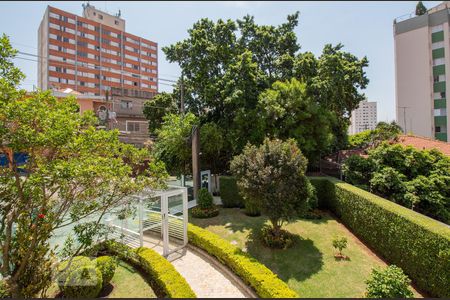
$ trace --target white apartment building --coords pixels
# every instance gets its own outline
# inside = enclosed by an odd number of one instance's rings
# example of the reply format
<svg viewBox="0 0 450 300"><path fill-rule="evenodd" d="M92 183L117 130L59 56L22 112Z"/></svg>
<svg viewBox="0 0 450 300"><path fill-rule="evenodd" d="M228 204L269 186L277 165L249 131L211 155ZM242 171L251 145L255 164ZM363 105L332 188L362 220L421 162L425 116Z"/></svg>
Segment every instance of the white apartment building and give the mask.
<svg viewBox="0 0 450 300"><path fill-rule="evenodd" d="M349 134L355 134L367 130L371 130L376 128L377 122L377 102L370 102L366 100L360 102L359 107L352 112L350 121L351 121L348 131Z"/></svg>
<svg viewBox="0 0 450 300"><path fill-rule="evenodd" d="M446 1L431 9L425 15L417 16L412 14L400 17L394 20L395 73L396 95L396 121L406 132L443 141L448 141L449 124L447 118L450 101L446 94L447 86L450 92L450 81L446 81L446 74L450 72L450 1Z"/></svg>

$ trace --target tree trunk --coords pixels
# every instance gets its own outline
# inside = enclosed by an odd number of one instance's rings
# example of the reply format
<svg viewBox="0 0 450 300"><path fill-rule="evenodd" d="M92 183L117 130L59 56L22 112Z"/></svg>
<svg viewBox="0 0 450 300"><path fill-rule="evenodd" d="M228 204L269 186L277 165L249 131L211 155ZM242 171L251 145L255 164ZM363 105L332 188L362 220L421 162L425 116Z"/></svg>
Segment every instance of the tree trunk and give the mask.
<svg viewBox="0 0 450 300"><path fill-rule="evenodd" d="M277 237L279 237L281 233L281 227L278 223L278 220L276 219L271 219L270 221L272 224L272 228L273 234Z"/></svg>

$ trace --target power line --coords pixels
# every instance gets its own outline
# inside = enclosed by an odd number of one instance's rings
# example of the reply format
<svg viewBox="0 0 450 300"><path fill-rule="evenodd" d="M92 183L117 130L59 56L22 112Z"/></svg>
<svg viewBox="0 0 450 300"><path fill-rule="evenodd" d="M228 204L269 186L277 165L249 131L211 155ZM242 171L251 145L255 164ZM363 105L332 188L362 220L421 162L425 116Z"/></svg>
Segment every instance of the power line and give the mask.
<svg viewBox="0 0 450 300"><path fill-rule="evenodd" d="M56 65L63 66L71 65L74 66L78 66L89 69L94 70L100 70L100 68L96 68L95 65L90 64L86 66L87 65L80 65L75 63L67 62L59 62L51 59L51 63ZM177 81L174 81L169 79L159 78L157 76L156 80L159 84L166 85L174 87L175 85L169 84L164 82L160 82L160 81L164 81L168 82L177 83ZM40 58L46 59L50 61L48 58L37 55L19 51L19 54L24 55ZM120 70L116 70L116 72L114 72L108 71L108 72L125 75L131 77L131 73L124 71ZM13 58L19 59L36 62L40 62L38 60L16 56L16 57Z"/></svg>

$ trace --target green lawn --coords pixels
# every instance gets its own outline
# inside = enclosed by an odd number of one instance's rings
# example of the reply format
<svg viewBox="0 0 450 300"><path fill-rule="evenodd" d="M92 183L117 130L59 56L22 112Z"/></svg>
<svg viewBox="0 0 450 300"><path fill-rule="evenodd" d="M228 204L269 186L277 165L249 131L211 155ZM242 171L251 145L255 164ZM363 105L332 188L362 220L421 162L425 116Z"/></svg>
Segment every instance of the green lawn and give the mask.
<svg viewBox="0 0 450 300"><path fill-rule="evenodd" d="M126 262L120 261L117 267L113 278L110 283L111 285L106 286L101 292L99 297L102 298L157 298L153 290L144 278L139 272ZM49 289L48 294L52 297L58 297L59 290L55 282Z"/></svg>
<svg viewBox="0 0 450 300"><path fill-rule="evenodd" d="M111 281L113 288L112 292L107 295L107 298L157 298L154 292L150 286L138 271L137 271L130 265L122 261L121 260L117 269L114 276Z"/></svg>
<svg viewBox="0 0 450 300"><path fill-rule="evenodd" d="M324 213L324 217L319 220L309 220L301 219L284 226L289 231L297 235L295 244L287 250L272 250L262 245L258 236L260 227L268 220L264 217L248 217L239 209L220 209L220 215L210 219L196 219L190 217L189 221L194 224L210 230L245 250L260 261L273 271L303 298L320 297L363 297L366 288L365 281L368 277L373 267L387 265L366 247L349 231L340 223L328 214ZM338 260L334 258L335 251L332 245L332 240L336 235L348 237L348 247L342 252L350 258L346 260ZM421 296L414 291L416 298Z"/></svg>

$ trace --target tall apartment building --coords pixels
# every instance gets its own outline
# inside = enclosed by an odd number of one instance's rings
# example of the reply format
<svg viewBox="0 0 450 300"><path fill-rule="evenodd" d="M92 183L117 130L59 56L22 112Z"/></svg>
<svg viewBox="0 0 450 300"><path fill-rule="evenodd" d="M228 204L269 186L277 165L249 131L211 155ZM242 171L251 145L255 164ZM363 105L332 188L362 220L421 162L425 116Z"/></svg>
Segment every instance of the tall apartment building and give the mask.
<svg viewBox="0 0 450 300"><path fill-rule="evenodd" d="M83 17L52 7L48 6L38 30L38 87L43 90L51 89L55 91L60 90L70 89L83 96L83 107L93 109L100 116L107 116L112 117L107 123L107 128L118 128L124 141L131 138L136 145L142 144L143 139L148 138L147 127L147 122L142 113L144 101L157 94L158 62L156 42L125 32L126 21L118 14L114 16L97 9L91 5L83 5ZM136 141L141 137L141 143Z"/></svg>
<svg viewBox="0 0 450 300"><path fill-rule="evenodd" d="M348 131L349 134L355 134L365 130L371 130L376 128L377 122L377 102L371 102L364 100L359 103L359 107L352 112L350 121L351 121Z"/></svg>
<svg viewBox="0 0 450 300"><path fill-rule="evenodd" d="M426 14L418 16L410 15L397 18L394 22L395 68L396 96L396 117L398 123L406 132L443 141L448 141L448 133L450 129L448 119L448 107L450 107L450 98L446 93L450 88L450 81L446 80L446 74L450 72L450 1L445 1L439 5L429 10Z"/></svg>

